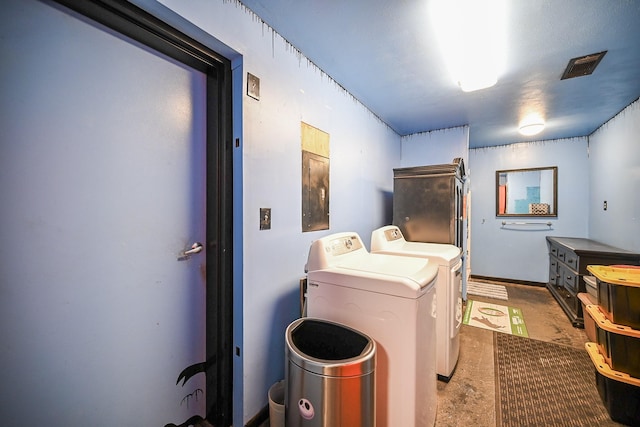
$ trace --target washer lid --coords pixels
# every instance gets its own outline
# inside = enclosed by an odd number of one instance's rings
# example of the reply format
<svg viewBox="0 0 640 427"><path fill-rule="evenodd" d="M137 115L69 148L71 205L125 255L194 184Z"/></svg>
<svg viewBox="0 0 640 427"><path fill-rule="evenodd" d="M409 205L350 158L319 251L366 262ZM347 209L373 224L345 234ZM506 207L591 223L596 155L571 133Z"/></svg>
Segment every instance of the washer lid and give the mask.
<svg viewBox="0 0 640 427"><path fill-rule="evenodd" d="M354 232L346 232L329 235L312 242L305 267L305 272L324 269L333 266L341 264L348 260L356 260L368 255L369 253L364 246L358 234Z"/></svg>
<svg viewBox="0 0 640 427"><path fill-rule="evenodd" d="M368 254L357 259L349 260L339 265L331 266L325 269L309 271L308 275L309 285L323 283L408 298L418 298L431 289L434 285L438 270L438 265L424 258L417 258L378 254Z"/></svg>

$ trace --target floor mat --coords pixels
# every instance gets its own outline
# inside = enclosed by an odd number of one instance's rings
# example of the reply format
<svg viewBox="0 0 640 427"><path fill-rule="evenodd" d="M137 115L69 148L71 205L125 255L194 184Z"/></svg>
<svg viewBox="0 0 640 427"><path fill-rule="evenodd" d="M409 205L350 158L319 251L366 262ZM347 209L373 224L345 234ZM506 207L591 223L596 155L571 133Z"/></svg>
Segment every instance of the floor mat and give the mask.
<svg viewBox="0 0 640 427"><path fill-rule="evenodd" d="M502 427L543 426L589 426L618 425L611 420L599 396L595 382L594 366L585 350L511 335L494 333L494 338L496 389L496 413L497 425Z"/></svg>
<svg viewBox="0 0 640 427"><path fill-rule="evenodd" d="M502 285L497 285L483 282L467 281L467 294L481 296L503 300L508 300L508 296L506 287Z"/></svg>
<svg viewBox="0 0 640 427"><path fill-rule="evenodd" d="M497 304L468 300L463 319L463 324L504 333L517 335L527 337L528 333L522 313L520 309Z"/></svg>

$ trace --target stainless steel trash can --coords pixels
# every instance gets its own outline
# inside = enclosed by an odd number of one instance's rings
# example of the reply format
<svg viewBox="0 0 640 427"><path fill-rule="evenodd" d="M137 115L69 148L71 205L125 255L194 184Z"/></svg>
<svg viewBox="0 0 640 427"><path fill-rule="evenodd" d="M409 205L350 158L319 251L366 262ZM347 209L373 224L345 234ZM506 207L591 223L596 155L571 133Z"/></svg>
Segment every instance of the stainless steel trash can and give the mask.
<svg viewBox="0 0 640 427"><path fill-rule="evenodd" d="M285 409L285 426L290 427L375 427L375 379L376 345L374 340L362 333L346 326L325 320L310 318L302 318L291 323L286 330Z"/></svg>

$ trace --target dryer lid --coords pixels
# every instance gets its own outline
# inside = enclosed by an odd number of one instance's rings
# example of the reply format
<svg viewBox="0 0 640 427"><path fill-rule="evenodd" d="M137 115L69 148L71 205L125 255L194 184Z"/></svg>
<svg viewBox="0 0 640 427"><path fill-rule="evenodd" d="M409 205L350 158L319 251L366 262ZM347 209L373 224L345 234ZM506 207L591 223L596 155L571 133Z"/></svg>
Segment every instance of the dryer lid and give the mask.
<svg viewBox="0 0 640 427"><path fill-rule="evenodd" d="M408 256L429 258L435 261L444 261L448 264L457 262L461 255L461 249L454 245L437 243L411 242L406 241L400 229L396 226L385 226L373 231L371 239L371 252L375 253L394 254Z"/></svg>

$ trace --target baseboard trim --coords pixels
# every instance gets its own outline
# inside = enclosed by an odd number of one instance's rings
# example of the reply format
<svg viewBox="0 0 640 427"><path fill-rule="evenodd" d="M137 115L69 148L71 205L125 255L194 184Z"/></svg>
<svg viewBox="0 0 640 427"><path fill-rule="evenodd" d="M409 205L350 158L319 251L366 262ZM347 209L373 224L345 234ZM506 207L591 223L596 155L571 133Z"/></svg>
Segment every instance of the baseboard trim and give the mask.
<svg viewBox="0 0 640 427"><path fill-rule="evenodd" d="M472 274L470 277L471 280L475 280L495 283L504 284L517 284L531 286L542 287L546 287L546 283L513 279L508 279L492 277L475 275Z"/></svg>
<svg viewBox="0 0 640 427"><path fill-rule="evenodd" d="M268 405L264 407L254 416L254 417L245 424L245 427L260 427L263 423L269 419L269 409Z"/></svg>

